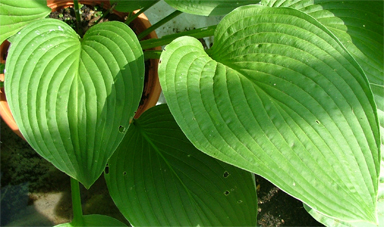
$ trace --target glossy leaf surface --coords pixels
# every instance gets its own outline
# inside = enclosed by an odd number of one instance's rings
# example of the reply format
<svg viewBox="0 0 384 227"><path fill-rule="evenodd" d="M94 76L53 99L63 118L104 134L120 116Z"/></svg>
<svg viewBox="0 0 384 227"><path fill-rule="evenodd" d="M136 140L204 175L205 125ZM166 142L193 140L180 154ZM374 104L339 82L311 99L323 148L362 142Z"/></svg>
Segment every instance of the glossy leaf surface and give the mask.
<svg viewBox="0 0 384 227"><path fill-rule="evenodd" d="M316 220L325 225L331 227L375 227L382 226L384 223L384 157L382 153L381 166L381 170L380 174L379 189L377 200L377 209L378 223L376 224L365 222L345 222L328 217L305 205L304 206L308 213L312 215Z"/></svg>
<svg viewBox="0 0 384 227"><path fill-rule="evenodd" d="M225 15L237 7L250 4L254 4L259 2L259 0L165 0L169 5L178 10L186 13L198 15L209 16Z"/></svg>
<svg viewBox="0 0 384 227"><path fill-rule="evenodd" d="M166 100L178 124L191 142L200 150L218 159L263 176L283 190L324 214L344 220L364 220L375 223L376 196L378 192L378 179L380 164L379 152L380 138L376 108L367 78L359 65L332 33L314 18L294 9L284 8L272 8L254 5L241 7L228 14L219 24L216 31L214 45L207 54L197 39L183 37L168 45L162 55L159 71L160 80Z"/></svg>
<svg viewBox="0 0 384 227"><path fill-rule="evenodd" d="M108 159L112 154L122 139L139 103L143 87L144 67L143 54L138 41L132 30L123 23L117 22L102 23L89 29L82 40L66 23L52 19L46 19L43 21L33 22L16 36L10 49L6 64L5 85L5 90L11 111L21 132L30 145L42 156L53 164L59 169L82 183L85 187L89 188L102 172Z"/></svg>
<svg viewBox="0 0 384 227"><path fill-rule="evenodd" d="M312 16L333 32L353 56L363 69L369 80L374 95L381 121L381 126L384 130L384 9L384 1L363 1L349 0L345 1L331 0L316 1L310 0L301 1L295 0L263 0L262 4L273 7L289 7L297 9Z"/></svg>
<svg viewBox="0 0 384 227"><path fill-rule="evenodd" d="M110 194L118 208L133 226L256 226L257 202L254 175L210 157L199 151L189 142L175 122L166 105L161 105L150 109L131 125L124 139L108 163L105 175Z"/></svg>
<svg viewBox="0 0 384 227"><path fill-rule="evenodd" d="M384 87L384 37L384 22L383 18L384 10L384 1L377 0L369 1L364 1L348 0L344 1L334 0L324 0L320 1L308 0L301 1L297 0L262 0L262 4L273 7L289 7L297 9L312 16L325 26L332 31L354 57L364 70L369 78L370 83Z"/></svg>
<svg viewBox="0 0 384 227"><path fill-rule="evenodd" d="M34 21L39 20L46 17L52 11L47 5L47 0L33 0L35 1L27 0L0 0L0 44L5 40L11 36L15 34L22 28L26 25Z"/></svg>
<svg viewBox="0 0 384 227"><path fill-rule="evenodd" d="M381 132L382 143L384 140L384 44L384 10L384 1L359 1L353 0L345 1L331 0L317 1L309 0L305 1L289 0L263 0L262 4L274 7L291 7L307 13L315 18L333 32L353 56L363 69L367 76L376 102L380 123L382 134ZM326 217L311 209L310 213L314 215L318 221L323 220L323 224L331 225L364 226L368 226L368 223L343 223ZM384 186L382 181L379 185L378 212L380 223L384 223L384 212L383 195ZM381 174L383 174L383 163L381 169Z"/></svg>

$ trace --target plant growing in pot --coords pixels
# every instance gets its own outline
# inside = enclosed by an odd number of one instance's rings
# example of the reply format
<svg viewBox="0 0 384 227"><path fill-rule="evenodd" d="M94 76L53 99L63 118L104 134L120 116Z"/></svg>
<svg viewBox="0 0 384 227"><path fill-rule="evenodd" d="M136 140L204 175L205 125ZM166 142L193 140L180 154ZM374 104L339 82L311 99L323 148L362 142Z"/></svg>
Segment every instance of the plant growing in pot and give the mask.
<svg viewBox="0 0 384 227"><path fill-rule="evenodd" d="M61 81L49 80L21 80L17 72L22 70L13 65L7 66L5 87L24 87L11 95L11 107L20 123L23 134L35 149L51 151L46 153L61 164L74 169L77 175L66 172L87 187L93 183L89 178L92 167L100 165L101 171L107 162L100 159L104 146L113 151L104 172L112 198L125 217L134 225L142 226L201 225L216 225L247 226L256 225L257 202L252 173L258 174L305 203L310 214L323 223L329 225L377 225L383 221L383 191L382 162L383 98L383 2L331 1L318 2L306 1L263 1L257 5L240 6L224 1L186 1L166 0L170 5L181 11L206 15L217 13L227 14L217 27L187 32L189 36L183 37L179 34L140 42L141 49L168 44L161 53L159 71L160 81L168 106L157 106L147 111L138 119L132 119L124 100L115 100L117 90L129 85L122 79L102 80L83 79L81 75L92 75L88 71L96 69L99 63L87 68L86 63L76 64L81 73L75 80L64 80L72 72L70 67L62 68ZM92 89L86 92L88 85L100 82L106 93L102 99L93 101ZM205 50L194 37L214 34L215 41L211 49ZM89 220L77 209L72 225L80 225ZM11 50L10 56L18 56L19 65L30 64L27 57ZM104 35L101 31L93 36L84 36L82 43L87 44L86 53L92 53L88 38ZM50 88L52 84L60 84L60 91L69 85L77 85L63 93ZM117 75L137 62L126 60ZM14 46L27 31L25 27L13 41ZM115 114L111 121L102 116L99 121L91 122L104 114ZM68 108L69 99L77 100L75 107ZM80 203L74 193L74 207ZM111 81L112 87L105 86L104 81ZM78 184L72 179L75 193ZM121 37L121 33L114 33L113 38ZM101 175L100 169L92 179ZM106 55L97 54L100 60Z"/></svg>
<svg viewBox="0 0 384 227"><path fill-rule="evenodd" d="M44 1L28 1L26 6L30 8L29 11L25 9L25 16L29 16L25 22L20 22L19 18L9 17L5 11L2 19L3 23L1 34L1 40L3 41L7 35L11 34L20 28L20 24L24 24L28 23L28 20L37 20L46 16L50 12L50 8L54 12L73 5L73 1L57 0L48 0L46 5ZM145 81L143 95L139 107L136 112L136 117L140 116L140 114L150 107L156 104L160 91L160 87L157 75L157 59L148 59L145 61L146 67ZM83 16L84 18L88 17L89 19L82 21L80 27L82 33L92 25L97 18L98 22L109 17L116 20L124 21L124 19L128 14L111 10L115 7L110 6L109 1L102 0L97 1L89 0L81 0L80 3L91 6L97 6L107 12L101 17L93 14L94 20L88 21L91 19L89 15ZM1 87L0 94L0 114L3 119L14 132L23 138L11 114L3 89ZM140 33L151 26L144 14L135 14L131 13L131 18L127 22L136 33ZM9 46L9 41L4 41L0 47L1 63L4 65ZM157 38L156 33L154 32L147 32L144 39ZM4 81L4 74L0 74L0 81ZM77 22L71 21L66 22L73 25ZM136 2L134 5L138 6L142 4ZM61 14L57 13L56 18ZM109 12L113 11L113 15ZM63 17L62 20L67 21ZM15 22L18 24L11 24Z"/></svg>
<svg viewBox="0 0 384 227"><path fill-rule="evenodd" d="M38 153L72 178L72 184L74 218L71 225L120 225L109 217L82 215L78 180L88 189L102 173L108 160L125 134L129 125L132 121L142 93L144 74L144 54L135 33L125 23L115 22L107 22L95 25L83 35L80 29L75 30L59 20L43 19L50 10L45 1L1 1L2 17L11 23L3 26L2 34L15 34L10 38L11 44L6 63L5 90L13 116L23 136ZM248 178L245 182L252 188L253 182L252 175L240 170L240 175L246 174ZM11 17L19 13L21 8L25 9L24 15L33 14L29 17ZM18 27L20 18L27 18L23 28ZM75 11L78 19L78 2L74 0ZM220 175L225 174L220 163L216 168L220 170ZM27 98L18 103L16 96ZM256 198L252 198L250 203L256 203ZM236 176L236 169L231 175ZM140 39L146 35L140 34ZM229 187L224 192L229 193ZM235 167L228 167L226 171ZM193 150L191 144L189 150Z"/></svg>

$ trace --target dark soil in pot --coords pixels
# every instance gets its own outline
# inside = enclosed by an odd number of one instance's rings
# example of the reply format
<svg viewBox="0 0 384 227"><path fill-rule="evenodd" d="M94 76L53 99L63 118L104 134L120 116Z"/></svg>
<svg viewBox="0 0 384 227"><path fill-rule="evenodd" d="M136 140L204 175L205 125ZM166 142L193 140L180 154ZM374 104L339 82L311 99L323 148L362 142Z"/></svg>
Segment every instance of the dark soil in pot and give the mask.
<svg viewBox="0 0 384 227"><path fill-rule="evenodd" d="M108 13L106 9L105 9L100 5L91 6L85 5L81 5L80 11L81 21L81 26L84 33L92 26L97 23L101 23L107 21L119 21L124 22L126 18L122 18L118 15L113 13ZM60 8L56 11L51 13L48 17L61 20L65 22L74 29L76 29L76 19L75 12L73 7L68 7L64 8ZM103 19L102 15L106 15Z"/></svg>

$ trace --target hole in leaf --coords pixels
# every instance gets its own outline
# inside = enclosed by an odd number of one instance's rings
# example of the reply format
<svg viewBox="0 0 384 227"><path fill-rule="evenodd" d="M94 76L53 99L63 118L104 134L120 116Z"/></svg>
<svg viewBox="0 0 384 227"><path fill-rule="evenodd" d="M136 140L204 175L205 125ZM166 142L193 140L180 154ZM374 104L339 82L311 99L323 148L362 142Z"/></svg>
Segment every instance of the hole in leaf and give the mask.
<svg viewBox="0 0 384 227"><path fill-rule="evenodd" d="M223 175L224 178L228 178L230 174L229 173L228 171L225 171Z"/></svg>
<svg viewBox="0 0 384 227"><path fill-rule="evenodd" d="M226 190L224 193L225 196L228 196L230 193L230 191Z"/></svg>
<svg viewBox="0 0 384 227"><path fill-rule="evenodd" d="M123 126L119 126L119 131L120 133L124 133L125 131L125 127Z"/></svg>
<svg viewBox="0 0 384 227"><path fill-rule="evenodd" d="M108 164L105 168L105 174L109 174L109 167Z"/></svg>
<svg viewBox="0 0 384 227"><path fill-rule="evenodd" d="M125 171L124 170L123 175L126 175L128 173Z"/></svg>

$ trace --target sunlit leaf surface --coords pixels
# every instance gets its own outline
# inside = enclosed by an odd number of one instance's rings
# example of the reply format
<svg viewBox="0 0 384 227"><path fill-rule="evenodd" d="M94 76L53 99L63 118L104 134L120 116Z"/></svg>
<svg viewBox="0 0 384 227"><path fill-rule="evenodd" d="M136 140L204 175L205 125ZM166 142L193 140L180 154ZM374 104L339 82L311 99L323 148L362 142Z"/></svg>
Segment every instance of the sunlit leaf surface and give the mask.
<svg viewBox="0 0 384 227"><path fill-rule="evenodd" d="M143 54L136 36L128 26L120 22L111 22L99 24L89 29L82 39L68 25L61 21L52 19L46 19L42 21L33 22L19 33L12 43L6 63L5 90L12 113L21 132L30 145L43 157L54 164L57 168L79 181L87 188L100 176L108 160L122 139L129 125L129 121L137 109L143 88L144 66Z"/></svg>
<svg viewBox="0 0 384 227"><path fill-rule="evenodd" d="M379 150L380 138L375 102L366 76L359 65L333 33L314 18L297 10L286 8L272 8L255 5L238 8L226 16L216 29L214 45L207 54L198 40L188 37L179 38L167 46L161 57L159 72L160 80L167 103L178 124L191 142L200 150L218 159L263 176L283 190L324 214L344 220L364 220L376 223L376 196L378 192L378 178L380 166Z"/></svg>

